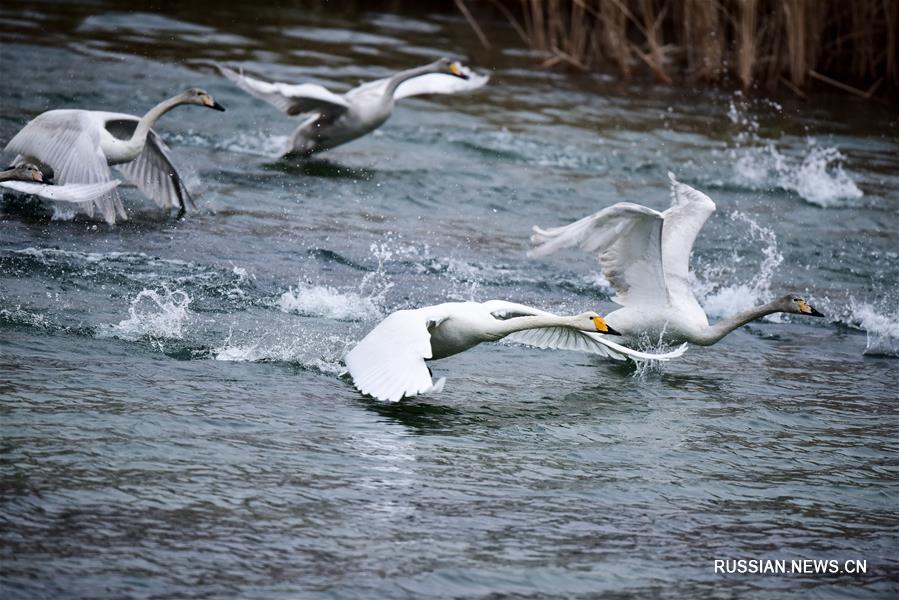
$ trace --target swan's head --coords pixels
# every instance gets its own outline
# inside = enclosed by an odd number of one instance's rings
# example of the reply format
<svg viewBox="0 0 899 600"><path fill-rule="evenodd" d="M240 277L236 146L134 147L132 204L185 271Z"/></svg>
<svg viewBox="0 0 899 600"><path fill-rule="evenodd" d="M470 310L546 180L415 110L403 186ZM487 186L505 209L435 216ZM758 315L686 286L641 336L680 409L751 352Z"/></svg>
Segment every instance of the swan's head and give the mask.
<svg viewBox="0 0 899 600"><path fill-rule="evenodd" d="M620 333L607 324L604 318L593 311L589 311L575 317L576 326L583 331L596 332L608 335L621 335Z"/></svg>
<svg viewBox="0 0 899 600"><path fill-rule="evenodd" d="M22 163L11 169L12 173L12 177L16 180L25 181L43 182L43 175L40 169L32 163Z"/></svg>
<svg viewBox="0 0 899 600"><path fill-rule="evenodd" d="M825 316L809 304L805 299L798 295L794 294L788 294L779 300L779 304L783 312L818 317L823 317Z"/></svg>
<svg viewBox="0 0 899 600"><path fill-rule="evenodd" d="M462 79L469 79L469 72L459 61L452 61L449 59L444 57L434 63L435 72L442 73L446 73Z"/></svg>
<svg viewBox="0 0 899 600"><path fill-rule="evenodd" d="M194 104L224 112L225 108L214 100L210 94L204 90L197 88L190 88L181 94L181 100L183 104Z"/></svg>

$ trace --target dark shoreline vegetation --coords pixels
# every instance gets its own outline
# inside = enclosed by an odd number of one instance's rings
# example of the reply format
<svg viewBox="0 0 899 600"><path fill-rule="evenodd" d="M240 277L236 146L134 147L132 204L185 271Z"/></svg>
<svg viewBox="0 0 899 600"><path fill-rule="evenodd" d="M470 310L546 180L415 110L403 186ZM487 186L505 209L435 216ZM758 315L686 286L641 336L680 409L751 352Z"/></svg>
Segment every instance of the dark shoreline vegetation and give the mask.
<svg viewBox="0 0 899 600"><path fill-rule="evenodd" d="M531 49L540 56L544 67L561 67L583 72L612 68L625 80L645 73L666 84L701 82L714 85L735 86L764 93L783 87L804 98L807 92L836 89L865 98L896 102L899 85L899 0L455 0L455 5L471 25L483 45L491 46L490 28L500 19L505 19Z"/></svg>

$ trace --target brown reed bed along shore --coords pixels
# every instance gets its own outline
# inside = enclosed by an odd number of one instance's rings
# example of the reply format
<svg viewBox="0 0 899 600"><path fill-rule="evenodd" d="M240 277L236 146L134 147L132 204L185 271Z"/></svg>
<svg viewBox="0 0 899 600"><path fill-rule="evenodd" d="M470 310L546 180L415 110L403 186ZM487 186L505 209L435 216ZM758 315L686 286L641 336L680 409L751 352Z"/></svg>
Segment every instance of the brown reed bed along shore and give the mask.
<svg viewBox="0 0 899 600"><path fill-rule="evenodd" d="M490 46L489 22L497 17L506 20L547 67L565 67L583 71L612 66L625 80L642 72L651 74L658 81L670 84L680 81L736 85L745 89L786 87L801 96L816 86L835 88L862 97L895 100L899 91L899 0L455 0L456 6L471 25L483 45Z"/></svg>

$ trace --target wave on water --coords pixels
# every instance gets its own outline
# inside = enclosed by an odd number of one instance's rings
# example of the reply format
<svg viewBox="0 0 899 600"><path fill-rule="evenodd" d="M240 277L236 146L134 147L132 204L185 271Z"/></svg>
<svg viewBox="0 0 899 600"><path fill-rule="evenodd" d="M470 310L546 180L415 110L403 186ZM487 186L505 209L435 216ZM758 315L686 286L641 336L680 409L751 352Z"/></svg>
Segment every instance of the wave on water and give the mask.
<svg viewBox="0 0 899 600"><path fill-rule="evenodd" d="M728 156L733 166L734 179L737 184L756 190L776 188L795 193L808 202L823 207L843 207L862 197L863 193L844 166L846 158L837 148L820 145L813 137L806 138L806 149L797 156L780 150L773 141L762 138L759 134L760 125L757 117L748 112L746 103L741 102L740 107L731 99L727 117L741 130L735 136L736 146L728 150ZM770 101L766 105L778 113L782 112L782 106Z"/></svg>
<svg viewBox="0 0 899 600"><path fill-rule="evenodd" d="M504 128L499 131L480 133L476 143L467 138L454 138L450 141L481 153L510 161L532 163L538 166L568 170L591 170L605 166L603 155L587 152L570 144L557 144L551 140L543 139L516 132Z"/></svg>
<svg viewBox="0 0 899 600"><path fill-rule="evenodd" d="M745 259L736 252L730 260L720 260L715 264L700 270L697 276L694 271L693 288L700 303L710 317L719 318L729 317L772 299L771 284L773 277L784 258L778 249L776 237L773 230L760 225L747 215L736 210L731 215L732 220L745 222L749 227L749 233L753 241L764 243L762 251L764 257L757 271L750 280L725 285L717 282L724 281L733 281L736 277L736 266ZM779 315L775 314L765 318L775 321L779 320Z"/></svg>
<svg viewBox="0 0 899 600"><path fill-rule="evenodd" d="M190 146L270 158L276 158L284 154L289 148L289 135L273 135L260 131L242 131L222 139L210 136L206 134L190 130L164 135L166 143L176 146Z"/></svg>
<svg viewBox="0 0 899 600"><path fill-rule="evenodd" d="M873 356L899 357L899 310L889 314L867 303L858 303L853 300L850 305L850 320L851 324L859 327L865 331L867 336L867 343L863 354Z"/></svg>
<svg viewBox="0 0 899 600"><path fill-rule="evenodd" d="M247 154L270 158L277 158L289 150L289 136L283 135L268 135L261 132L254 132L250 133L240 133L236 135L215 143L216 148L240 154Z"/></svg>
<svg viewBox="0 0 899 600"><path fill-rule="evenodd" d="M49 329L53 326L49 318L42 314L28 311L19 306L12 308L4 308L0 309L0 324L4 323L12 325L25 325L41 329Z"/></svg>
<svg viewBox="0 0 899 600"><path fill-rule="evenodd" d="M191 315L188 309L191 299L186 292L179 290L171 290L164 286L161 290L144 289L132 300L129 309L129 318L122 320L118 324L101 327L97 334L98 337L115 337L130 341L136 341L140 339L149 339L160 351L164 350L164 340L181 340L184 336L184 327Z"/></svg>
<svg viewBox="0 0 899 600"><path fill-rule="evenodd" d="M73 251L51 248L39 248L30 247L19 250L13 250L14 254L23 255L39 259L45 262L51 262L60 258L73 259L91 263L97 263L105 261L111 261L131 263L141 263L153 261L181 265L190 265L191 263L176 259L163 259L151 257L143 252L104 252L106 253Z"/></svg>

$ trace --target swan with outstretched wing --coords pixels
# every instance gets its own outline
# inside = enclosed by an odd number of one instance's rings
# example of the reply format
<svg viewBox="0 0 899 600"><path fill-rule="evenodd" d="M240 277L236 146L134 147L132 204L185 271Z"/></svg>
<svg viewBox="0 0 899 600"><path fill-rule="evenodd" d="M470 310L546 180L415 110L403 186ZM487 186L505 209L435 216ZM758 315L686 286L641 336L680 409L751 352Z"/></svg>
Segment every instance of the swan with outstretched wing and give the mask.
<svg viewBox="0 0 899 600"><path fill-rule="evenodd" d="M164 143L152 128L161 116L176 106L193 104L221 111L226 110L203 90L192 88L158 104L142 117L121 113L74 109L51 110L40 114L33 119L9 141L4 151L16 154L13 165L36 164L46 176L51 176L56 184L105 184L113 179L110 167L115 166L135 185L163 209L178 208L180 217L185 211L190 197ZM117 191L113 185L104 193L78 206L91 217L95 206L109 224L128 218Z"/></svg>
<svg viewBox="0 0 899 600"><path fill-rule="evenodd" d="M452 302L417 309L397 311L385 318L346 355L345 363L357 389L380 400L397 401L405 397L442 390L446 380L442 377L435 385L426 361L444 358L467 350L481 343L506 339L510 341L540 348L580 351L620 360L667 360L682 355L685 346L668 353L653 354L636 351L609 340L604 336L618 334L596 312L588 312L574 316L560 316L524 305L498 300L484 302Z"/></svg>
<svg viewBox="0 0 899 600"><path fill-rule="evenodd" d="M395 101L408 97L427 94L457 94L475 90L485 85L490 77L475 72L459 63L442 58L430 64L400 72L391 77L365 83L342 94L337 94L320 85L307 83L296 85L286 83L268 82L242 74L218 64L220 72L247 93L267 102L289 116L306 115L305 119L294 132L287 153L293 152L307 157L315 153L327 150L361 137L380 127L391 116Z"/></svg>
<svg viewBox="0 0 899 600"><path fill-rule="evenodd" d="M612 300L624 306L606 316L607 322L625 337L633 339L644 337L668 343L690 342L700 345L712 345L735 329L751 321L776 312L823 316L799 296L793 293L710 325L705 312L694 295L689 282L689 260L695 240L707 220L716 210L715 204L708 196L677 180L670 172L672 204L663 213L641 205L624 202L608 207L568 225L549 229L534 227L532 256L544 256L563 248L577 247L596 256L602 272L615 291Z"/></svg>

